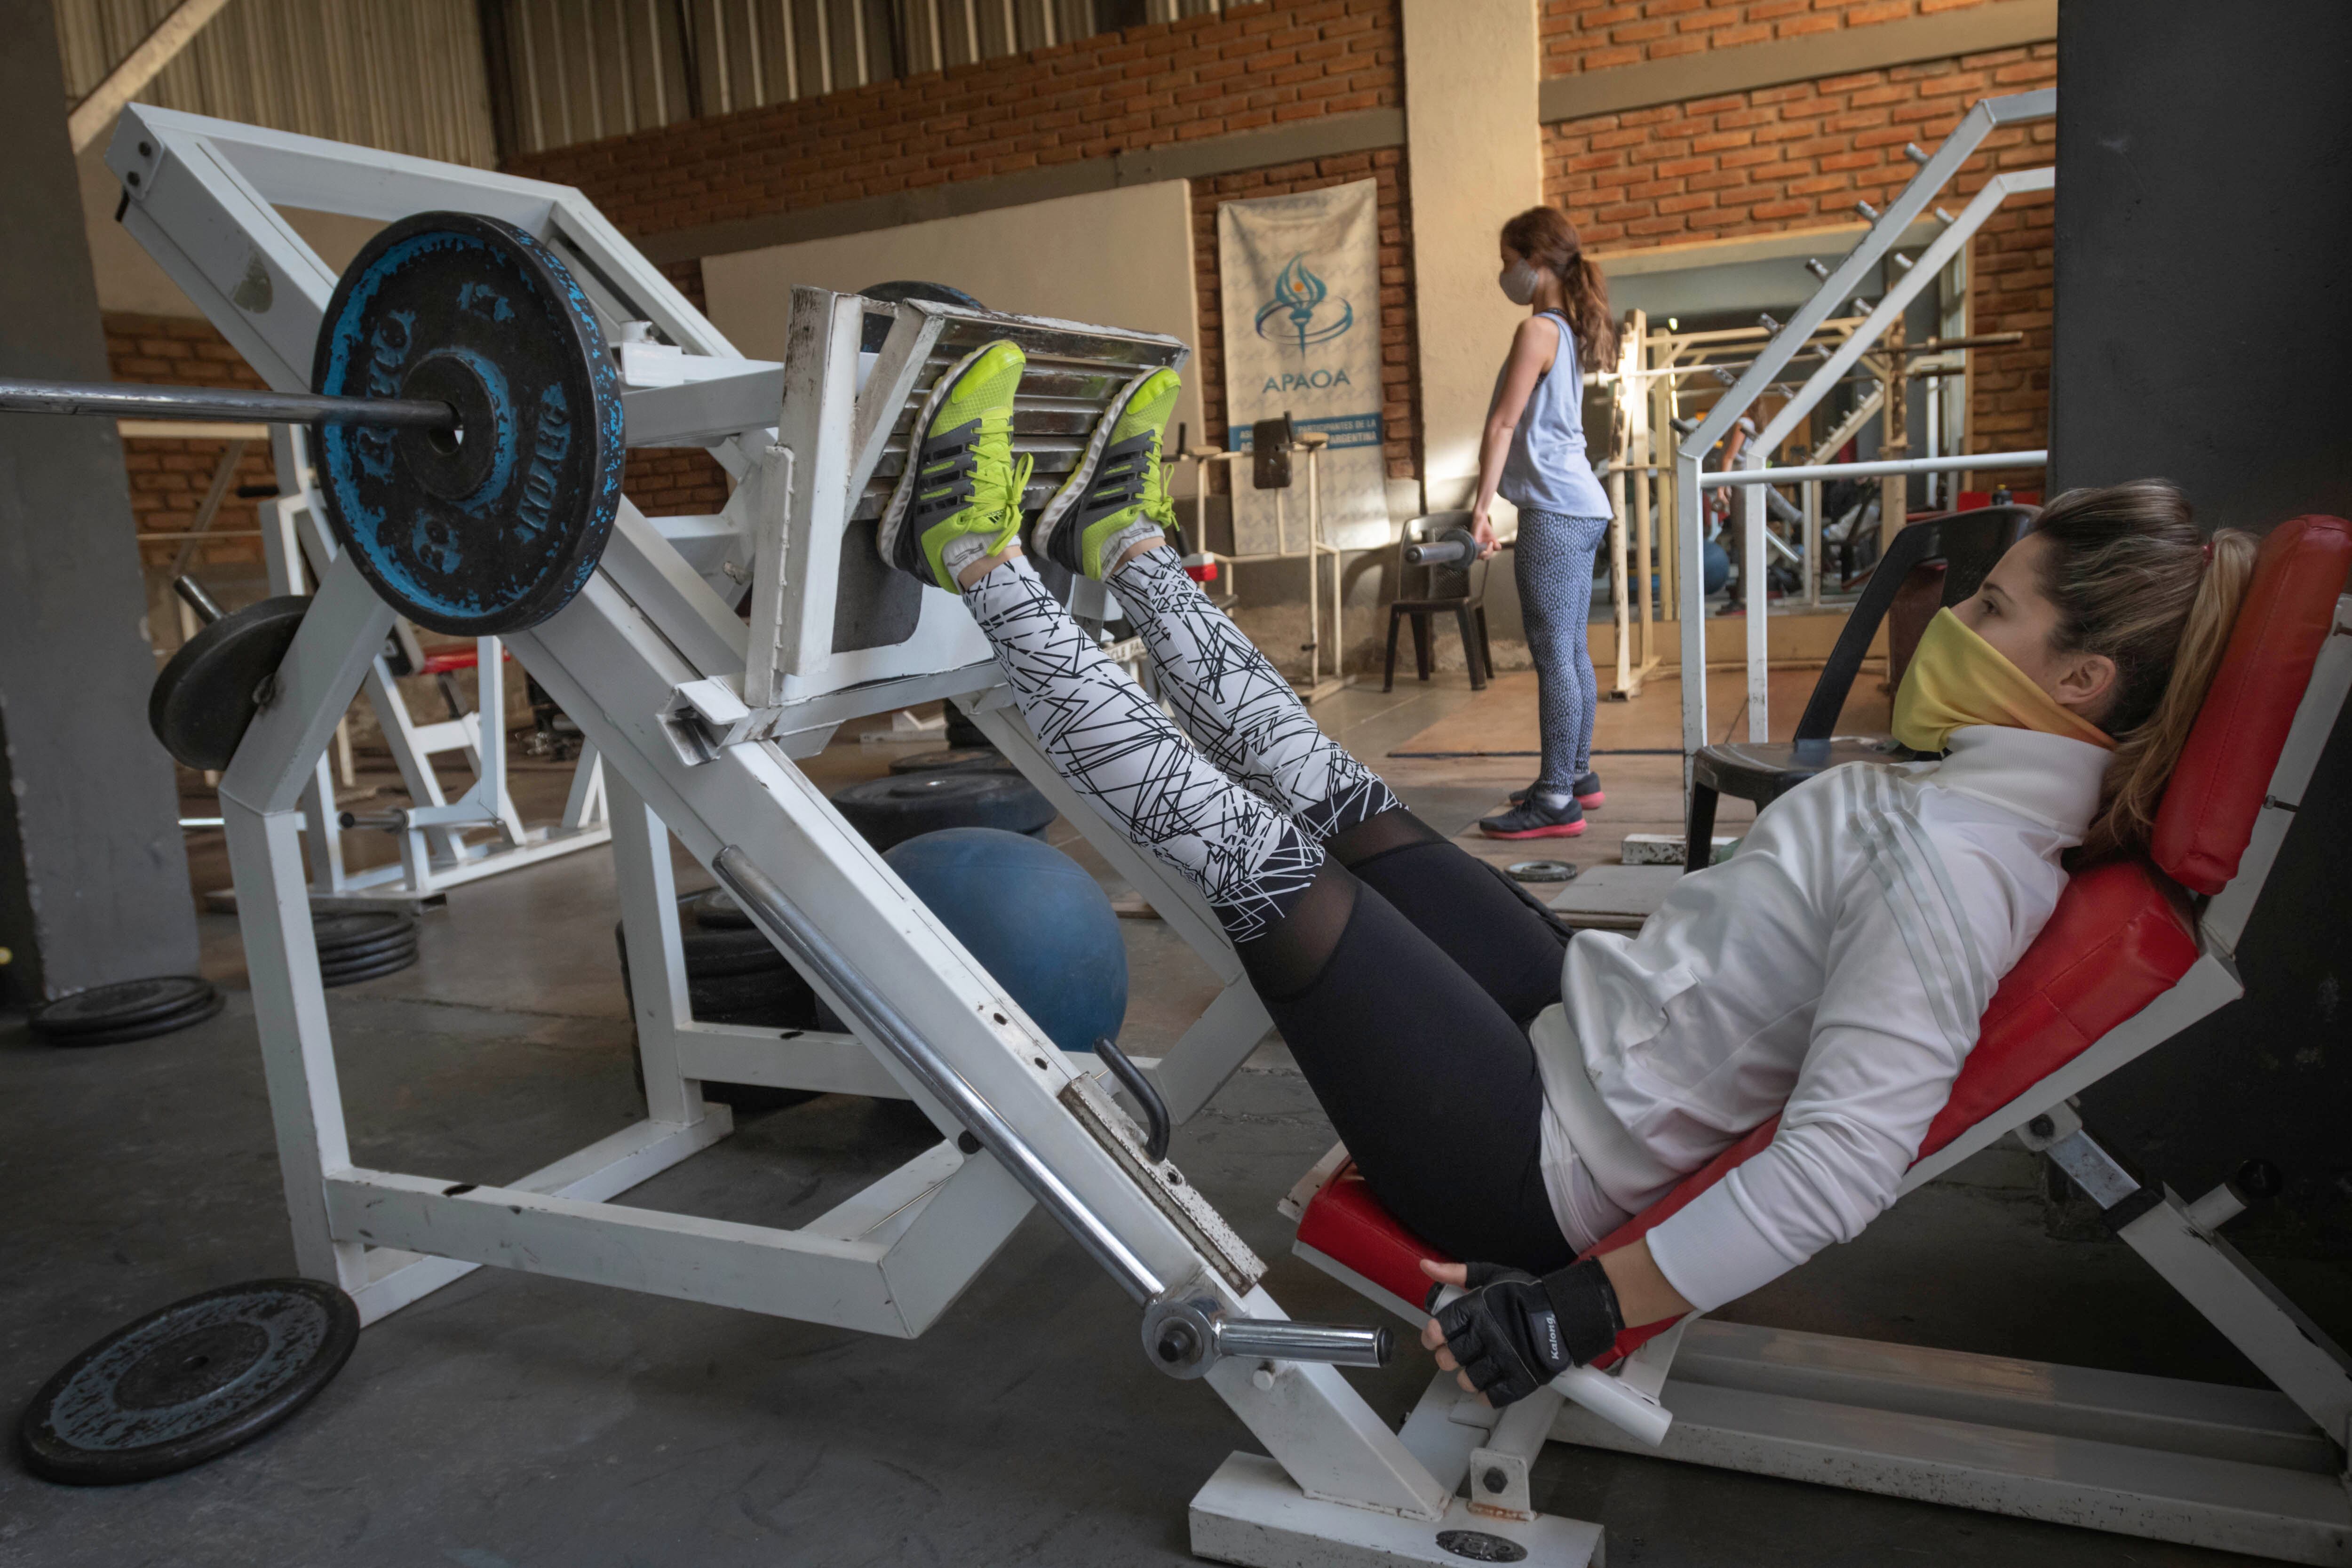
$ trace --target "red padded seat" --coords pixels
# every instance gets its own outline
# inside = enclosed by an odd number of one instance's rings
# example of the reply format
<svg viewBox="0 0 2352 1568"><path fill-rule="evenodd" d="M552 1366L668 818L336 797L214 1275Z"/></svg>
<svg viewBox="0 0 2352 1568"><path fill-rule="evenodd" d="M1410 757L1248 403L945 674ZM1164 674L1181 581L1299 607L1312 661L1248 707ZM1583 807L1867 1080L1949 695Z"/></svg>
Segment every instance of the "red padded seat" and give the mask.
<svg viewBox="0 0 2352 1568"><path fill-rule="evenodd" d="M2352 564L2352 525L2337 518L2303 517L2284 524L2264 540L2252 585L2215 683L2160 806L2149 862L2137 858L2089 868L2071 878L2048 923L1995 994L1947 1105L1931 1125L1918 1154L1927 1156L2021 1094L2168 991L2195 962L2199 950L2193 919L2179 881L2199 893L2217 893L2235 873ZM1420 1259L1451 1260L1411 1236L1382 1210L1350 1162L1305 1207L1297 1242L1331 1258L1408 1302L1425 1301L1430 1289ZM1658 1226L1773 1140L1777 1118L1759 1124L1591 1250L1614 1251ZM1605 1367L1671 1326L1671 1320L1624 1331Z"/></svg>

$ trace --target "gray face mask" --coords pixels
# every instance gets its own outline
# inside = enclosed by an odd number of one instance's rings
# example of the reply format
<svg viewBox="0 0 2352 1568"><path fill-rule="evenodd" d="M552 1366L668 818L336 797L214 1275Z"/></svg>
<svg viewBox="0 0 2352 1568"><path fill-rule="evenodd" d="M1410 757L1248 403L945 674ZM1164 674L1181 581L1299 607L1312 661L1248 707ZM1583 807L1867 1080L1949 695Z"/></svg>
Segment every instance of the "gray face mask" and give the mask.
<svg viewBox="0 0 2352 1568"><path fill-rule="evenodd" d="M1532 302L1541 275L1528 260L1522 259L1503 268L1498 276L1498 285L1507 299L1515 305L1525 306Z"/></svg>

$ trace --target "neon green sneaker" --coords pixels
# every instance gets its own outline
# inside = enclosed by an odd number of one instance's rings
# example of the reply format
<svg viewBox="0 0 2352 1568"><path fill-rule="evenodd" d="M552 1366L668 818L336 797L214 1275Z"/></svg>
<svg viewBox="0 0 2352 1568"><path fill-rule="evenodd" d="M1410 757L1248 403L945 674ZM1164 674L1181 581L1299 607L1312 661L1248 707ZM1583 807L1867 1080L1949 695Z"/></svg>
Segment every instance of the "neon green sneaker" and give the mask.
<svg viewBox="0 0 2352 1568"><path fill-rule="evenodd" d="M1161 457L1161 437L1181 388L1181 377L1164 366L1140 374L1124 387L1098 420L1081 461L1042 511L1032 533L1031 547L1071 571L1097 579L1139 541L1161 537L1175 525L1173 504L1167 491Z"/></svg>
<svg viewBox="0 0 2352 1568"><path fill-rule="evenodd" d="M941 375L918 415L908 461L886 507L877 531L877 548L885 561L953 593L960 591L955 573L977 558L1001 550L1019 534L1022 503L1034 463L1027 454L1014 461L1011 442L1014 396L1025 367L1025 356L1018 344L1001 339L971 353Z"/></svg>

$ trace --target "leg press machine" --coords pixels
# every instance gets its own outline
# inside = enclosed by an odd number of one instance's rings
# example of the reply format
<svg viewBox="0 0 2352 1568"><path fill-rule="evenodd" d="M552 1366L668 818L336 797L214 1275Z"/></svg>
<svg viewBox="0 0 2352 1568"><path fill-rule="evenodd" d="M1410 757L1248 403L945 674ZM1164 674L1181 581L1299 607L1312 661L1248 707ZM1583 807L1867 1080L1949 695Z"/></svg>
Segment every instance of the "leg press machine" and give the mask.
<svg viewBox="0 0 2352 1568"><path fill-rule="evenodd" d="M1376 1356L1380 1333L1290 1322L1262 1283L1265 1267L1097 1084L1094 1061L1055 1050L796 767L847 720L953 697L1213 969L1223 990L1148 1075L1177 1120L1196 1112L1266 1033L1267 1018L1197 893L1116 834L1061 781L1009 705L983 639L959 605L882 567L872 533L923 390L971 345L1008 335L1030 356L1014 422L1042 501L1115 389L1143 366L1182 363L1182 343L1121 330L795 289L784 363L745 360L573 189L132 105L107 154L126 192L121 221L275 388L301 391L333 276L277 213L278 204L383 219L455 208L523 226L562 255L614 340L674 351L679 364L624 390L629 446L703 446L739 482L719 517L648 520L625 504L595 574L565 610L506 644L582 727L604 766L648 1102L645 1120L502 1187L355 1166L349 1149L310 921L299 822L334 724L373 670L394 616L346 558L328 560L296 642L220 788L299 1268L344 1288L371 1322L487 1264L882 1333L920 1334L1039 1203L1139 1300L1143 1354L1223 1397L1266 1452L1234 1455L1192 1500L1192 1549L1239 1564L1601 1561L1601 1527L1535 1511L1528 1469L1549 1436L1668 1455L2317 1562L2352 1561L2341 1473L2352 1391L2342 1356L2212 1233L2227 1205L2142 1187L2079 1128L2066 1097L2238 994L2231 951L2352 678L2352 600L2338 602L2352 531L2329 519L2287 525L2266 549L2263 584L2278 615L2250 616L2198 739L2208 801L2176 814L2156 864L2208 899L2191 920L2164 874L2135 863L2077 879L2050 931L1997 998L1983 1039L1912 1178L1922 1182L2014 1128L2105 1203L2124 1236L2223 1328L2284 1392L2220 1390L1692 1322L1621 1341L1619 1359L1499 1414L1462 1405L1443 1377L1396 1432L1336 1370ZM701 1079L914 1099L944 1140L797 1230L704 1220L608 1201L729 1134L730 1113L699 1095ZM704 1025L689 1016L667 849L673 835L724 883L854 1030L835 1035ZM1333 1160L1301 1184L1300 1253L1419 1324L1418 1247ZM1768 1123L1627 1230L1647 1226L1770 1136ZM299 451L280 455L292 501L306 506ZM1073 610L1099 622L1099 588L1076 582ZM714 585L751 580L749 623Z"/></svg>

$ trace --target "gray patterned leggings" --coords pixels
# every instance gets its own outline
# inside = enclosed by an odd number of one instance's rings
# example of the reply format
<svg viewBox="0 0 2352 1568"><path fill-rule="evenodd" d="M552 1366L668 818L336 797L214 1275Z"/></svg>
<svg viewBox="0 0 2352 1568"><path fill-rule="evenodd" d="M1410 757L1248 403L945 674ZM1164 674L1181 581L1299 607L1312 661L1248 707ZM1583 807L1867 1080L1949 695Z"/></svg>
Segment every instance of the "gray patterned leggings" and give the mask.
<svg viewBox="0 0 2352 1568"><path fill-rule="evenodd" d="M1598 699L1597 679L1590 656L1587 632L1596 552L1611 521L1607 516L1579 517L1522 510L1515 554L1515 576L1529 647L1538 673L1542 762L1535 789L1549 795L1569 795L1577 778L1588 771Z"/></svg>

